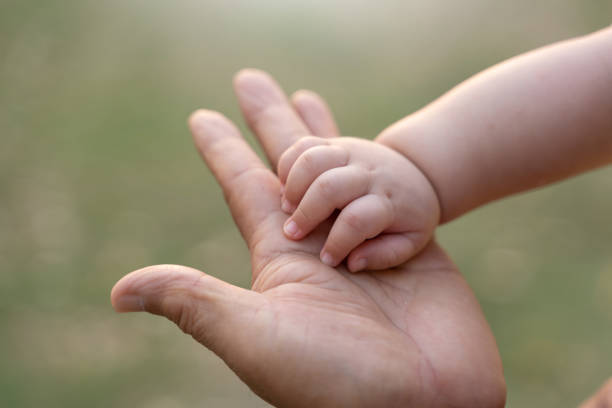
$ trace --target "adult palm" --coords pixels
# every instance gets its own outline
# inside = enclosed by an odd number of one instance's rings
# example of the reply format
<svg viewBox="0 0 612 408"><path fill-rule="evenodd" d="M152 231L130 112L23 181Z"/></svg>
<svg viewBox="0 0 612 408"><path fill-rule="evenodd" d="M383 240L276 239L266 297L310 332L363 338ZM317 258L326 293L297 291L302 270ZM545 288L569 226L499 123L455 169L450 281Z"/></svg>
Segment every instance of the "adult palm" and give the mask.
<svg viewBox="0 0 612 408"><path fill-rule="evenodd" d="M280 183L275 174L264 165L229 121L217 112L197 111L189 121L197 147L223 189L227 203L252 255L252 290L242 289L190 268L172 265L153 266L131 273L116 284L112 293L113 306L119 311L146 311L168 317L184 331L222 358L251 389L267 401L279 407L495 407L504 405L505 385L496 344L477 302L463 278L441 249L434 242L409 263L392 270L351 274L343 268L330 268L319 261L319 253L329 227L324 225L303 241L296 242L284 238L281 227L288 216L280 210ZM236 76L235 87L245 117L259 139L273 166L285 148L304 135L336 136L335 125L324 103L312 93L297 93L292 106L275 82L263 72L247 70Z"/></svg>

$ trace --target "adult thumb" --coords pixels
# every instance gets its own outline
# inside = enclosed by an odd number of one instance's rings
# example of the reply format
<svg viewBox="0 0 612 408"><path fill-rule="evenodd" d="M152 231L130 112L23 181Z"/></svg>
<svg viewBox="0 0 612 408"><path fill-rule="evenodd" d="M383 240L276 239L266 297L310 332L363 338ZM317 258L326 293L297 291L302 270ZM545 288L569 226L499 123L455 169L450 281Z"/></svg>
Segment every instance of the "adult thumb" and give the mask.
<svg viewBox="0 0 612 408"><path fill-rule="evenodd" d="M115 284L111 293L111 303L117 312L127 312L144 311L166 317L178 325L181 330L190 335L224 359L225 350L235 352L235 347L242 348L240 344L235 344L239 339L235 334L259 330L264 326L253 317L264 301L263 296L255 292L237 287L192 268L176 265L158 265L146 267L128 274Z"/></svg>

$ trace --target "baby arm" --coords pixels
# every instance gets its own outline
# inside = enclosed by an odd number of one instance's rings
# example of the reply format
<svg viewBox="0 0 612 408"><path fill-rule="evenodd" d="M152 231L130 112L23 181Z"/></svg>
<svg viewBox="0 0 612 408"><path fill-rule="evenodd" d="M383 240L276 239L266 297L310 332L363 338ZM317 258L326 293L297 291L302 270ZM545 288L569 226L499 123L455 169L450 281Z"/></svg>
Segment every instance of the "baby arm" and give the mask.
<svg viewBox="0 0 612 408"><path fill-rule="evenodd" d="M365 269L382 269L395 266L408 260L424 247L431 237L439 219L439 205L435 192L422 172L402 155L380 144L357 138L329 138L307 137L299 140L281 156L278 166L278 174L283 186L282 209L291 215L284 226L285 236L299 241L333 214L336 209L341 210L334 222L321 252L321 261L335 267L347 257L348 269L354 272Z"/></svg>
<svg viewBox="0 0 612 408"><path fill-rule="evenodd" d="M515 58L489 69L460 85L425 108L390 127L378 137L377 141L400 152L421 169L435 188L441 207L441 222L446 222L480 205L505 196L553 182L608 163L612 160L612 27L586 36L555 44Z"/></svg>

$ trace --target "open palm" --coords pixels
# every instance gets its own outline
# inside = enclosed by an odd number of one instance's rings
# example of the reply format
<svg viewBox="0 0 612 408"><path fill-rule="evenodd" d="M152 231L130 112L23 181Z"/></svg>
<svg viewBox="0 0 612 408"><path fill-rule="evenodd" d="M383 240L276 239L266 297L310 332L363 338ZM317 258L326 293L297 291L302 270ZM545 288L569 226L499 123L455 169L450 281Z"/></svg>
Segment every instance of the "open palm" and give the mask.
<svg viewBox="0 0 612 408"><path fill-rule="evenodd" d="M330 268L319 261L319 253L330 226L323 226L303 241L296 242L284 238L281 227L288 216L280 210L280 183L276 175L265 166L226 118L216 112L198 111L191 117L190 124L196 145L222 187L233 216L251 252L253 284L251 291L236 287L194 269L171 265L152 266L129 274L116 284L112 294L113 304L118 311L145 311L166 316L223 359L252 390L274 405L282 407L498 407L505 403L505 385L496 344L474 296L457 269L436 244L432 243L417 257L406 264L392 270L351 274L343 268ZM299 93L291 106L275 82L264 73L250 70L236 76L236 89L243 112L273 165L284 150L298 138L306 135L337 136L333 120L322 101L311 93Z"/></svg>

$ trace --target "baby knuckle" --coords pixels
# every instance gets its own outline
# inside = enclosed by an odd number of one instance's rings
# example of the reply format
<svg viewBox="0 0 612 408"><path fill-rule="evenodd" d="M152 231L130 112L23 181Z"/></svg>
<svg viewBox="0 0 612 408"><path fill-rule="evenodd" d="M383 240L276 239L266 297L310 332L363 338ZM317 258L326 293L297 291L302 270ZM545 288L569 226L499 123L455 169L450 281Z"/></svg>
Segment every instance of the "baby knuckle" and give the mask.
<svg viewBox="0 0 612 408"><path fill-rule="evenodd" d="M389 197L390 196L386 194L380 198L380 207L381 207L380 211L381 217L384 217L384 222L388 225L393 224L396 220L396 215L398 212L395 206L394 201Z"/></svg>
<svg viewBox="0 0 612 408"><path fill-rule="evenodd" d="M336 191L334 184L335 184L333 180L329 177L320 177L317 182L317 186L320 194L323 198L327 199L331 199L334 195Z"/></svg>
<svg viewBox="0 0 612 408"><path fill-rule="evenodd" d="M343 214L343 222L347 225L353 230L363 233L367 230L367 221L361 216L357 213L349 211Z"/></svg>
<svg viewBox="0 0 612 408"><path fill-rule="evenodd" d="M371 162L367 162L363 164L363 166L364 170L369 173L375 173L378 169L378 168L377 164Z"/></svg>
<svg viewBox="0 0 612 408"><path fill-rule="evenodd" d="M304 226L312 224L313 218L311 214L310 209L307 205L301 204L297 208L293 215L294 221L296 221L299 225Z"/></svg>
<svg viewBox="0 0 612 408"><path fill-rule="evenodd" d="M364 168L360 166L356 166L354 169L354 174L355 180L357 180L360 184L368 186L366 190L371 191L373 187L372 185L373 183L374 177L372 173Z"/></svg>
<svg viewBox="0 0 612 408"><path fill-rule="evenodd" d="M336 145L332 145L327 148L336 156L340 159L338 160L344 164L342 165L346 165L348 162L350 157L350 153L349 150L342 146Z"/></svg>
<svg viewBox="0 0 612 408"><path fill-rule="evenodd" d="M294 143L294 147L301 150L307 149L316 145L321 144L321 138L314 136L304 136Z"/></svg>
<svg viewBox="0 0 612 408"><path fill-rule="evenodd" d="M390 246L387 251L386 250L383 254L383 260L385 264L385 266L388 266L395 265L402 261L402 257L400 253L398 251L396 247Z"/></svg>
<svg viewBox="0 0 612 408"><path fill-rule="evenodd" d="M351 246L352 246L347 239L346 235L341 231L335 231L330 234L325 244L325 251L333 255L336 259L345 257L349 251Z"/></svg>
<svg viewBox="0 0 612 408"><path fill-rule="evenodd" d="M279 174L287 171L290 165L290 157L288 154L289 150L287 150L281 155L277 164L277 168L276 169Z"/></svg>
<svg viewBox="0 0 612 408"><path fill-rule="evenodd" d="M315 153L312 149L308 149L310 150L307 150L302 154L300 158L301 164L305 169L311 171L315 169L316 165L317 158L316 157L316 151Z"/></svg>
<svg viewBox="0 0 612 408"><path fill-rule="evenodd" d="M316 143L320 143L322 140L323 139L317 136L309 135L304 137L301 140L303 143L310 146Z"/></svg>

